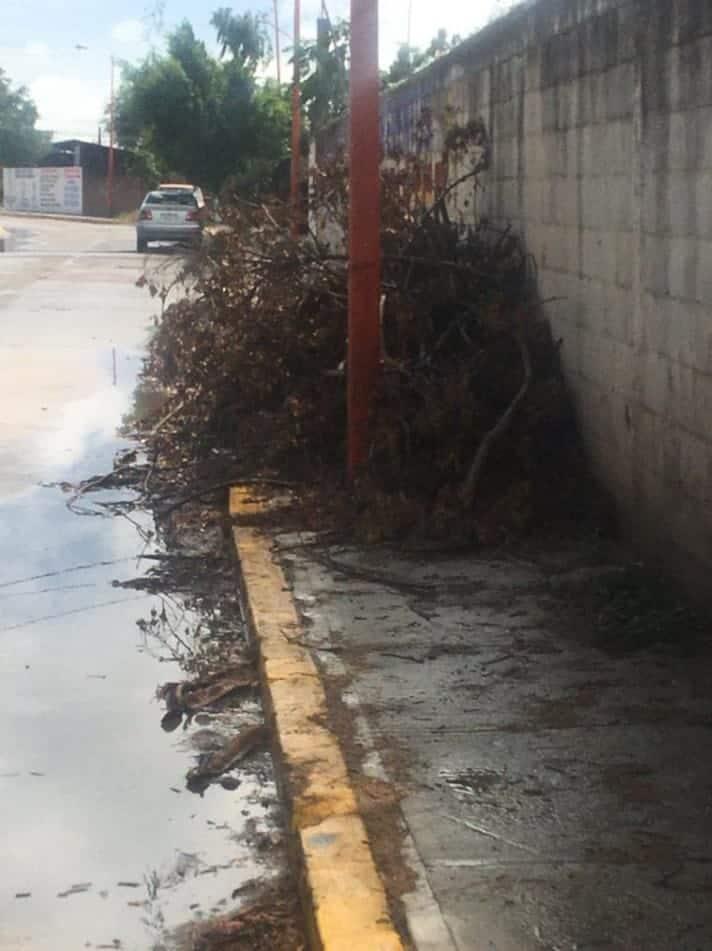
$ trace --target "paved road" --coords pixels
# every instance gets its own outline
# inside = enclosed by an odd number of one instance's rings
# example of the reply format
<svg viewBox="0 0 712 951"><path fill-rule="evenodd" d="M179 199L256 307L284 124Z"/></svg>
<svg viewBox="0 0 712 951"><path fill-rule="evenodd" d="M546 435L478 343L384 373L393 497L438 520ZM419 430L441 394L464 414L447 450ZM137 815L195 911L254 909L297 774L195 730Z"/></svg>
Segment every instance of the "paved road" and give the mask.
<svg viewBox="0 0 712 951"><path fill-rule="evenodd" d="M145 546L134 525L122 518L81 517L67 510L65 493L39 483L79 480L108 470L120 442L115 431L129 405L142 350L156 302L134 285L146 262L133 251L133 228L1 217L2 225L12 231L14 252L0 254L0 801L2 805L0 896L0 950L71 951L84 947L169 948L169 929L194 914L208 913L254 873L243 838L245 823L264 820L263 790L245 779L237 793L211 787L201 799L185 790L185 773L192 764L190 730L168 735L160 730L161 707L153 700L157 683L180 678L181 672L140 635L135 622L161 610L161 599L114 584L140 573L136 557ZM150 268L174 267L175 258L150 255ZM152 529L148 515L133 513L144 531ZM188 609L181 624L199 623Z"/></svg>
<svg viewBox="0 0 712 951"><path fill-rule="evenodd" d="M6 230L10 230L13 252L0 255L0 493L20 492L78 456L79 442L100 421L110 431L129 398L139 352L153 308L149 295L132 285L142 270L143 260L133 252L133 228L8 218L3 216L0 221ZM114 354L117 362L117 381L113 384Z"/></svg>

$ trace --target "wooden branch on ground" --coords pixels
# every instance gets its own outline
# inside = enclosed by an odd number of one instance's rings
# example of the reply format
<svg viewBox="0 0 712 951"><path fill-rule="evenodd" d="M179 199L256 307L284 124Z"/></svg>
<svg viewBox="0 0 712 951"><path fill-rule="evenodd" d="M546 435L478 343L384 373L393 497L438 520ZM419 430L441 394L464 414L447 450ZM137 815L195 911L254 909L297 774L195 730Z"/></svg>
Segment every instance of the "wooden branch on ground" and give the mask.
<svg viewBox="0 0 712 951"><path fill-rule="evenodd" d="M164 516L193 501L198 501L211 495L218 491L231 488L236 485L247 484L257 486L261 485L285 488L297 488L301 483L290 481L269 478L249 477L237 475L231 479L205 487L182 497L163 507L159 508L158 515Z"/></svg>
<svg viewBox="0 0 712 951"><path fill-rule="evenodd" d="M458 186L471 179L476 179L479 174L486 168L486 164L481 161L473 169L458 178L448 185L426 212L421 220L421 224L430 217L434 216L440 207L445 207L445 202L447 198Z"/></svg>
<svg viewBox="0 0 712 951"><path fill-rule="evenodd" d="M532 377L532 368L529 350L523 332L519 331L514 336L519 349L524 370L524 377L520 387L510 404L494 426L485 435L481 441L470 467L460 493L462 502L468 509L472 508L481 474L494 443L504 434L511 424L518 407L528 392Z"/></svg>
<svg viewBox="0 0 712 951"><path fill-rule="evenodd" d="M171 419L179 412L183 409L185 402L184 400L180 400L177 405L155 425L148 434L148 438L155 436L170 419Z"/></svg>

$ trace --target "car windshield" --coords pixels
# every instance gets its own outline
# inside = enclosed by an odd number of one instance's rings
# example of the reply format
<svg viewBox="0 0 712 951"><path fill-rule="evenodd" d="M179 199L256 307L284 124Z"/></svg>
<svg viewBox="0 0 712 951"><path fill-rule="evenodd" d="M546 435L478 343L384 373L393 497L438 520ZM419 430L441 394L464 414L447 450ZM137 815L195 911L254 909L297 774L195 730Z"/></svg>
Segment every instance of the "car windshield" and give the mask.
<svg viewBox="0 0 712 951"><path fill-rule="evenodd" d="M197 203L196 199L192 192L186 191L170 190L172 191L155 191L148 194L143 204L152 205L176 205L192 207L196 207Z"/></svg>

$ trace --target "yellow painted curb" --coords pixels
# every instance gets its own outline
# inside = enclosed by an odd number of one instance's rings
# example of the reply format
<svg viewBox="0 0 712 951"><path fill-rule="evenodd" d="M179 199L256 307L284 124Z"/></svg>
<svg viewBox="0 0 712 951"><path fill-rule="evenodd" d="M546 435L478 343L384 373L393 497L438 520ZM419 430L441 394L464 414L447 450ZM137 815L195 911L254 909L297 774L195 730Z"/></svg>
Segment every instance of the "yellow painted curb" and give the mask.
<svg viewBox="0 0 712 951"><path fill-rule="evenodd" d="M289 811L291 831L299 869L300 887L309 937L313 951L403 951L403 944L391 920L383 886L376 868L337 737L327 727L326 697L319 673L309 651L299 643L304 638L301 623L282 569L273 558L269 537L249 523L251 518L268 510L265 501L254 497L255 490L236 486L230 493L230 514L235 517L234 537L241 568L243 595L251 632L259 649L265 709L274 729L278 780Z"/></svg>

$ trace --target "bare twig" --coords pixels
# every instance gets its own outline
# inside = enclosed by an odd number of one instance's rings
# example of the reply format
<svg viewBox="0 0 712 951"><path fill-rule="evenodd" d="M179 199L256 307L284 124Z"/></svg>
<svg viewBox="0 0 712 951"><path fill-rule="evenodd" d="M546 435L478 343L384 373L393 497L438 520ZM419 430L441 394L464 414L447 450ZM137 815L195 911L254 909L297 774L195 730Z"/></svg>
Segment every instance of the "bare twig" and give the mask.
<svg viewBox="0 0 712 951"><path fill-rule="evenodd" d="M479 161L473 169L456 179L445 188L430 208L427 209L421 220L421 224L430 217L434 217L441 207L445 207L445 202L447 198L458 186L471 179L477 178L480 174L487 167L487 163L484 159Z"/></svg>
<svg viewBox="0 0 712 951"><path fill-rule="evenodd" d="M532 377L532 366L528 347L523 332L519 331L514 335L519 349L524 370L524 377L521 385L515 396L505 411L494 426L484 435L468 471L467 476L461 490L461 498L466 508L472 508L479 480L485 464L493 445L509 427L518 407L528 392Z"/></svg>
<svg viewBox="0 0 712 951"><path fill-rule="evenodd" d="M385 573L381 573L356 566L343 564L325 552L321 555L315 555L314 559L332 570L348 576L398 590L414 593L425 593L434 590L431 586L415 582L410 582L394 578Z"/></svg>
<svg viewBox="0 0 712 951"><path fill-rule="evenodd" d="M533 855L539 855L538 851L523 844L502 836L472 822L448 815L444 817L452 822L465 827L485 837L490 838L510 846L527 852Z"/></svg>
<svg viewBox="0 0 712 951"><path fill-rule="evenodd" d="M299 487L300 483L292 481L256 477L252 478L237 475L232 478L197 490L160 508L159 511L161 515L166 515L192 501L196 501L207 497L218 491L231 488L240 484L262 485L289 488Z"/></svg>
<svg viewBox="0 0 712 951"><path fill-rule="evenodd" d="M269 210L265 204L262 204L261 207L265 215L272 225L278 230L280 230L279 226L274 218L269 211Z"/></svg>
<svg viewBox="0 0 712 951"><path fill-rule="evenodd" d="M163 426L178 413L182 410L185 404L185 400L180 400L172 410L167 414L153 427L148 435L148 439L154 436L163 428Z"/></svg>

